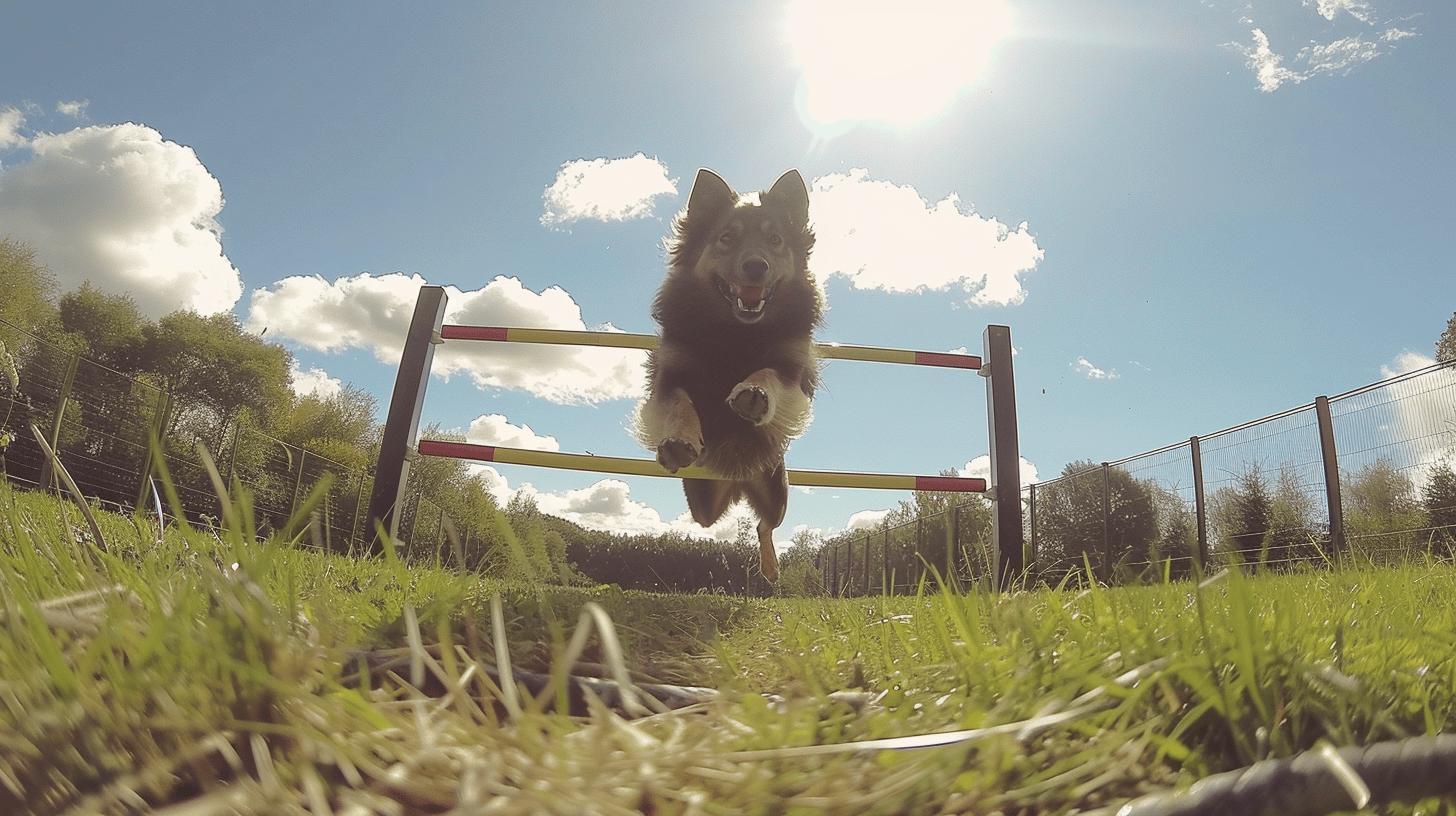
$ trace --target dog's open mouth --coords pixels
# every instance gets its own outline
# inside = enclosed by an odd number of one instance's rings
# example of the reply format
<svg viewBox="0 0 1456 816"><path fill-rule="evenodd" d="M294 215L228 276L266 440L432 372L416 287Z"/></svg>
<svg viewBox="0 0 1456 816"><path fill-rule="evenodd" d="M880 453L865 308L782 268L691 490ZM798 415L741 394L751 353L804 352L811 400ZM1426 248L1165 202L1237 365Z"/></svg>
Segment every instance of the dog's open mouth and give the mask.
<svg viewBox="0 0 1456 816"><path fill-rule="evenodd" d="M734 283L720 277L716 279L717 289L733 307L735 317L744 322L755 322L761 318L766 305L773 295L772 287L757 286Z"/></svg>

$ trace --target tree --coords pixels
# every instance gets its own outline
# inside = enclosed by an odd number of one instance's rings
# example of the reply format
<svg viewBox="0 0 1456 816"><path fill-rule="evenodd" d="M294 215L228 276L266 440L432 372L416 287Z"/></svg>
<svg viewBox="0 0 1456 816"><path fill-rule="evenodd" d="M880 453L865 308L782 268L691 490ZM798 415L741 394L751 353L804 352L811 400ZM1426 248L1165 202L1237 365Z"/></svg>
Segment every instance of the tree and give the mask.
<svg viewBox="0 0 1456 816"><path fill-rule="evenodd" d="M1037 507L1039 566L1056 570L1075 570L1081 567L1084 557L1097 567L1103 579L1111 576L1114 566L1123 562L1144 560L1158 536L1157 512L1152 491L1123 468L1113 467L1107 469L1107 496L1110 506L1104 543L1103 480L1101 467L1089 461L1077 461L1067 464L1060 479L1037 486Z"/></svg>
<svg viewBox="0 0 1456 816"><path fill-rule="evenodd" d="M1409 478L1387 459L1380 458L1363 467L1353 475L1344 479L1342 500L1345 512L1345 525L1348 537L1353 544L1358 542L1368 555L1398 557L1423 548L1425 537L1414 531L1425 526L1426 514L1422 511Z"/></svg>
<svg viewBox="0 0 1456 816"><path fill-rule="evenodd" d="M1427 480L1422 490L1421 504L1426 516L1427 526L1431 527L1428 540L1433 551L1447 557L1456 556L1456 471L1448 459L1430 467Z"/></svg>
<svg viewBox="0 0 1456 816"><path fill-rule="evenodd" d="M54 281L48 271L37 259L33 250L21 242L7 238L0 238L0 292L5 293L0 299L0 352L8 348L11 354L18 354L26 333L35 334L52 320L55 310L52 304Z"/></svg>
<svg viewBox="0 0 1456 816"><path fill-rule="evenodd" d="M1242 473L1230 503L1230 526L1227 532L1230 546L1243 564L1253 564L1267 559L1268 534L1273 527L1274 510L1267 484L1257 465Z"/></svg>
<svg viewBox="0 0 1456 816"><path fill-rule="evenodd" d="M130 376L141 370L145 332L151 324L141 313L131 296L104 293L87 284L63 296L58 303L58 333L76 340L73 346L83 357Z"/></svg>
<svg viewBox="0 0 1456 816"><path fill-rule="evenodd" d="M1323 538L1322 531L1316 521L1316 500L1302 487L1297 469L1290 463L1285 463L1281 468L1270 502L1270 523L1272 527L1268 541L1268 560L1276 569L1285 570L1302 561L1318 559L1321 555L1318 542Z"/></svg>
<svg viewBox="0 0 1456 816"><path fill-rule="evenodd" d="M1438 361L1445 361L1456 360L1456 311L1452 315L1444 331L1437 341L1435 347L1435 356Z"/></svg>

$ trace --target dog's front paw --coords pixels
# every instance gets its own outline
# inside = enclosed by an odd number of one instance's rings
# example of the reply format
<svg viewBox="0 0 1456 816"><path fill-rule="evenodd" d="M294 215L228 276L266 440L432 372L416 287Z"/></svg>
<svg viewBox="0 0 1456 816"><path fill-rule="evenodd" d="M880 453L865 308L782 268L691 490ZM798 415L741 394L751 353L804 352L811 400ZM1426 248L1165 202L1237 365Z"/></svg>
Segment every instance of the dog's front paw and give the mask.
<svg viewBox="0 0 1456 816"><path fill-rule="evenodd" d="M745 382L735 385L726 402L734 412L746 421L756 426L761 426L770 421L772 413L772 404L767 391L761 387Z"/></svg>
<svg viewBox="0 0 1456 816"><path fill-rule="evenodd" d="M701 453L701 443L696 444L679 438L669 438L662 441L657 447L657 462L670 473L674 473L681 468L694 464L698 459Z"/></svg>

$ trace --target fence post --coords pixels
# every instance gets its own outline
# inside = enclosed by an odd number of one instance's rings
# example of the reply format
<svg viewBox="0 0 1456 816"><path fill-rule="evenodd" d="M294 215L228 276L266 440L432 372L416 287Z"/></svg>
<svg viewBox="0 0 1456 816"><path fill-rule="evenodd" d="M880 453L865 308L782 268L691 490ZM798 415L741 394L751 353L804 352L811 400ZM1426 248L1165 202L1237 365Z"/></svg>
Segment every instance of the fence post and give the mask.
<svg viewBox="0 0 1456 816"><path fill-rule="evenodd" d="M871 591L869 558L870 556L870 536L867 532L864 539L863 568L863 592L864 596L868 597Z"/></svg>
<svg viewBox="0 0 1456 816"><path fill-rule="evenodd" d="M1039 563L1039 557L1037 545L1036 504L1036 483L1032 483L1029 487L1028 509L1029 519L1029 545L1031 562L1030 567L1034 570Z"/></svg>
<svg viewBox="0 0 1456 816"><path fill-rule="evenodd" d="M958 593L963 591L959 572L956 566L955 555L959 546L959 539L961 504L955 504L952 509L947 540L946 563L945 569L948 583L952 585Z"/></svg>
<svg viewBox="0 0 1456 816"><path fill-rule="evenodd" d="M831 580L830 591L831 595L837 596L841 585L838 568L838 544L831 544L830 551L830 576Z"/></svg>
<svg viewBox="0 0 1456 816"><path fill-rule="evenodd" d="M68 360L55 408L49 442L54 453L59 458L58 438L77 371L80 356L78 352L72 352ZM53 464L50 457L42 457L39 483L43 491L49 488L53 480Z"/></svg>
<svg viewBox="0 0 1456 816"><path fill-rule="evenodd" d="M1199 569L1206 572L1209 554L1204 482L1201 454L1201 446L1199 437L1195 435L1190 438L1190 446L1194 481L1196 522L1198 551L1197 560Z"/></svg>
<svg viewBox="0 0 1456 816"><path fill-rule="evenodd" d="M987 396L989 423L990 497L994 503L993 518L994 587L999 590L1010 589L1024 572L1024 539L1020 498L1020 466L1010 328L1002 325L988 325L983 334L983 362L979 374L987 378Z"/></svg>
<svg viewBox="0 0 1456 816"><path fill-rule="evenodd" d="M407 334L385 425L369 506L367 539L376 543L375 528L378 523L393 537L397 532L397 512L407 484L409 456L417 438L419 421L434 352L435 339L442 328L447 297L443 286L422 286ZM378 552L378 547L370 546L371 551Z"/></svg>
<svg viewBox="0 0 1456 816"><path fill-rule="evenodd" d="M894 586L892 582L890 568L890 558L889 553L890 549L889 532L888 524L886 521L884 529L884 538L882 550L882 594L894 594Z"/></svg>
<svg viewBox="0 0 1456 816"><path fill-rule="evenodd" d="M1328 397L1319 395L1315 401L1319 436L1320 440L1330 528L1331 544L1333 555L1337 563L1342 562L1346 554L1346 544L1343 520L1341 489L1336 448Z"/></svg>
<svg viewBox="0 0 1456 816"><path fill-rule="evenodd" d="M356 489L356 498L351 518L351 526L348 544L348 549L352 550L354 543L357 539L361 507L363 500L363 490L365 482L365 473L361 471L357 473L358 485Z"/></svg>
<svg viewBox="0 0 1456 816"><path fill-rule="evenodd" d="M1101 578L1105 583L1110 583L1112 561L1111 552L1110 521L1111 506L1110 495L1109 464L1105 462L1101 464L1102 486L1102 511L1103 549L1101 561Z"/></svg>

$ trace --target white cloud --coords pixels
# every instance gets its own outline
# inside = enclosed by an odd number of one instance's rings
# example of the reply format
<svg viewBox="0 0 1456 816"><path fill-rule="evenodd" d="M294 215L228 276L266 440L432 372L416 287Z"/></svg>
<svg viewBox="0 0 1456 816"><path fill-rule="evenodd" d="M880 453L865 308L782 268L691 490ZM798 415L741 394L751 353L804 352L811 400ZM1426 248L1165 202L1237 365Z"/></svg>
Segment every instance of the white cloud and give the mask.
<svg viewBox="0 0 1456 816"><path fill-rule="evenodd" d="M846 524L845 531L878 529L891 511L887 510L863 510L852 514Z"/></svg>
<svg viewBox="0 0 1456 816"><path fill-rule="evenodd" d="M980 478L990 480L991 476L989 455L981 455L969 460L959 471L958 476ZM1038 471L1036 465L1021 456L1019 471L1020 482L1023 487L1038 481Z"/></svg>
<svg viewBox="0 0 1456 816"><path fill-rule="evenodd" d="M74 118L79 118L84 116L89 105L89 100L83 99L78 100L64 101L58 101L55 108L57 113Z"/></svg>
<svg viewBox="0 0 1456 816"><path fill-rule="evenodd" d="M341 380L331 376L323 369L316 367L312 367L305 371L300 368L296 363L292 363L290 369L291 388L297 396L315 396L321 399L327 399L336 396L342 391L343 385Z"/></svg>
<svg viewBox="0 0 1456 816"><path fill-rule="evenodd" d="M1373 15L1373 10L1368 0L1304 0L1303 4L1306 8L1314 6L1319 15L1330 21L1335 20L1336 16L1343 12L1364 23L1370 23Z"/></svg>
<svg viewBox="0 0 1456 816"><path fill-rule="evenodd" d="M510 487L505 476L492 466L478 463L467 463L466 467L469 474L480 482L484 487L496 500L502 508L507 504L514 492Z"/></svg>
<svg viewBox="0 0 1456 816"><path fill-rule="evenodd" d="M19 132L27 119L22 111L14 107L0 108L0 150L3 150L24 145L30 140Z"/></svg>
<svg viewBox="0 0 1456 816"><path fill-rule="evenodd" d="M638 153L629 157L617 159L601 158L572 160L561 165L554 181L543 193L544 211L539 221L544 225L554 226L580 220L621 221L651 216L655 197L677 194L676 181L669 178L666 166L657 159Z"/></svg>
<svg viewBox="0 0 1456 816"><path fill-rule="evenodd" d="M1299 67L1286 66L1284 57L1271 49L1269 38L1261 28L1252 28L1253 47L1231 42L1228 46L1244 56L1248 67L1254 72L1261 92L1271 93L1286 84L1299 84L1317 77L1331 75L1347 75L1358 66L1369 62L1391 51L1394 42L1418 35L1415 31L1391 27L1385 30L1376 39L1368 40L1361 34L1342 37L1325 43L1313 43L1300 49L1291 64Z"/></svg>
<svg viewBox="0 0 1456 816"><path fill-rule="evenodd" d="M392 367L398 364L403 340L423 278L396 273L376 276L369 273L328 281L320 277L290 277L252 292L247 325L255 333L267 328L310 349L328 352L357 348L371 350L378 360ZM578 404L641 396L645 387L643 352L631 350L491 342L451 341L436 350L432 372L443 377L464 373L479 387L522 390L557 403ZM610 326L587 327L571 294L556 286L534 293L515 278L497 277L479 290L448 289L447 323L490 326L612 330Z"/></svg>
<svg viewBox="0 0 1456 816"><path fill-rule="evenodd" d="M101 291L131 295L145 314L154 317L184 307L208 315L231 310L242 293L241 277L223 252L217 217L224 204L221 187L191 148L166 140L153 128L131 123L80 128L59 134L42 134L30 140L31 159L0 172L0 222L8 235L31 245L65 291L89 281Z"/></svg>
<svg viewBox="0 0 1456 816"><path fill-rule="evenodd" d="M1026 295L1019 276L1032 270L1045 256L1024 222L1013 229L997 219L982 217L971 207L962 208L960 198L953 193L931 205L911 186L870 179L865 169L852 169L849 173L825 175L814 180L811 195L811 216L816 235L813 267L821 283L834 275L845 276L855 288L901 292L958 287L971 294L970 303L1004 305L1020 303Z"/></svg>
<svg viewBox="0 0 1456 816"><path fill-rule="evenodd" d="M1437 360L1423 354L1406 350L1402 352L1394 358L1391 364L1381 366L1380 373L1382 379L1388 379L1435 364Z"/></svg>
<svg viewBox="0 0 1456 816"><path fill-rule="evenodd" d="M1084 357L1079 357L1071 366L1075 371L1090 380L1117 380L1120 376L1116 370L1109 371L1098 367Z"/></svg>
<svg viewBox="0 0 1456 816"><path fill-rule="evenodd" d="M518 426L510 423L505 416L497 414L480 415L472 420L466 433L466 438L469 443L544 451L560 451L560 446L555 437L538 435L527 425L523 424Z"/></svg>

